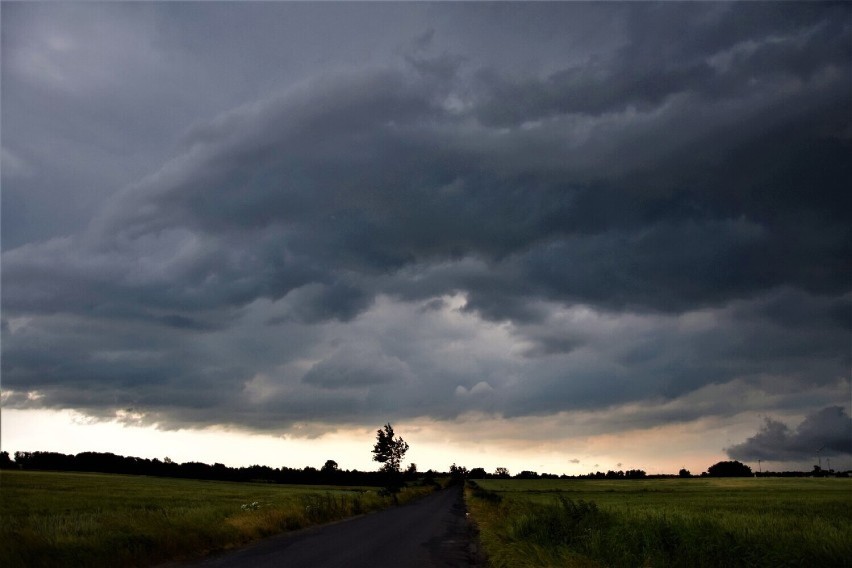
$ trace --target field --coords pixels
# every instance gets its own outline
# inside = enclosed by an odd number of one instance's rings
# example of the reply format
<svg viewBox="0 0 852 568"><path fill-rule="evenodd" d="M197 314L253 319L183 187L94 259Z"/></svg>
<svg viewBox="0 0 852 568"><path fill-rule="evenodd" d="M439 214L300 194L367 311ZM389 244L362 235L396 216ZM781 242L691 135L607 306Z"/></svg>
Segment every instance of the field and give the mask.
<svg viewBox="0 0 852 568"><path fill-rule="evenodd" d="M383 508L391 504L390 498L379 496L374 488L345 488L203 481L101 474L1 471L0 479L0 566L52 567L57 566L145 566L171 559L195 557L206 552L229 548L266 536ZM400 493L400 501L408 500L430 490L425 488L410 488Z"/></svg>
<svg viewBox="0 0 852 568"><path fill-rule="evenodd" d="M482 547L493 568L535 566L602 566L625 567L650 566L716 567L731 566L852 566L852 479L697 478L693 479L629 480L481 480L469 485L465 493L471 515L479 528Z"/></svg>

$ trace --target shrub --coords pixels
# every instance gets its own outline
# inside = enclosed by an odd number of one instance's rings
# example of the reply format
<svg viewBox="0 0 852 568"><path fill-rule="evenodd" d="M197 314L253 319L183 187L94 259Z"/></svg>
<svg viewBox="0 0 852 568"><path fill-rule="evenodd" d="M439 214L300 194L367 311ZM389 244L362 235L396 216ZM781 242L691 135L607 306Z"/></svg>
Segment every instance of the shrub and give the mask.
<svg viewBox="0 0 852 568"><path fill-rule="evenodd" d="M708 468L708 474L712 477L751 477L753 474L750 467L736 460L734 461L724 461L716 463Z"/></svg>

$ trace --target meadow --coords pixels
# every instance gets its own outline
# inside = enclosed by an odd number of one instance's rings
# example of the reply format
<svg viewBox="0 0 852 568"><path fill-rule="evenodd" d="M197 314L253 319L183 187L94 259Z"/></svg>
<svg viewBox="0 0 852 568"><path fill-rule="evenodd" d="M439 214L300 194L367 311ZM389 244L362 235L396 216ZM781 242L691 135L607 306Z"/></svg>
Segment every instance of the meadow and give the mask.
<svg viewBox="0 0 852 568"><path fill-rule="evenodd" d="M392 504L392 498L379 495L375 487L336 487L205 481L108 474L15 471L3 470L0 477L0 566L54 567L59 566L147 566L172 559L187 559L241 545L263 537L381 509ZM405 488L398 496L401 503L430 492L431 487Z"/></svg>
<svg viewBox="0 0 852 568"><path fill-rule="evenodd" d="M493 568L565 566L657 567L852 566L852 479L820 478L696 478L688 479L622 480L480 480L467 484L466 495L469 511L479 530L482 548Z"/></svg>

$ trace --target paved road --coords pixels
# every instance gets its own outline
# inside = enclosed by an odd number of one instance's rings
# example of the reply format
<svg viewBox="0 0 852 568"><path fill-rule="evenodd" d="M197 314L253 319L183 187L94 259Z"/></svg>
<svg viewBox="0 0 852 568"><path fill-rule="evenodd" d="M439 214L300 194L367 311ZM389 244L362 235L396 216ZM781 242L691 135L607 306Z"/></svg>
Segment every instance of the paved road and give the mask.
<svg viewBox="0 0 852 568"><path fill-rule="evenodd" d="M285 568L289 567L310 568L425 568L471 566L471 559L461 487L455 487L435 493L416 502L330 525L316 527L295 533L271 538L239 550L184 566L202 568Z"/></svg>

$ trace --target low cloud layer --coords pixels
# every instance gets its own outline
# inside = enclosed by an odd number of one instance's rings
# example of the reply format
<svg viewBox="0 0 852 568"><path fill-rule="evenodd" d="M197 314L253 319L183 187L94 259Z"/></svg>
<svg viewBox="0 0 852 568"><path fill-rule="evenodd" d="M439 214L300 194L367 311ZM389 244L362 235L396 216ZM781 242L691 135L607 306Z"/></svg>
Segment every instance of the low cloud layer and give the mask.
<svg viewBox="0 0 852 568"><path fill-rule="evenodd" d="M846 457L852 456L852 419L842 407L831 406L809 415L799 424L793 428L782 422L771 418L766 418L765 423L758 433L741 443L725 449L731 458L745 460L795 461L813 459L818 456L829 457L839 456Z"/></svg>
<svg viewBox="0 0 852 568"><path fill-rule="evenodd" d="M471 412L517 417L643 405L642 427L761 409L759 401L689 398L740 384L803 414L846 399L852 314L850 173L852 80L852 13L846 5L566 5L366 7L274 5L231 6L55 7L41 14L26 5L3 5L3 368L4 406L74 408L107 418L127 409L167 428L223 423L259 429L285 429L298 422L363 423L418 416L450 421ZM257 69L205 55L206 35L230 18L260 25L253 39L222 29L235 50L258 55ZM272 16L333 27L361 61L294 33L276 34ZM501 31L521 14L532 31L548 31L555 21L601 23L603 32L594 41L577 29L559 39ZM119 39L92 26L81 14L101 10L104 21L132 31L146 50L91 56ZM369 37L339 23L343 11L357 21L398 21L393 45L371 45ZM742 456L766 441L805 438L768 421L766 431L729 451ZM127 135L125 154L114 159L139 174L128 180L110 170L107 146ZM85 196L92 206L55 225L71 195ZM86 105L112 93L129 118ZM138 72L115 85L100 74L121 63ZM144 123L145 105L171 109L176 119ZM179 85L198 95L200 104L184 110L175 98ZM37 143L47 135L65 150L51 169L53 153ZM151 84L144 76L170 77L176 90ZM49 102L54 122L47 126L36 117ZM475 35L462 35L457 22L477 22ZM5 220L29 210L34 224ZM168 152L150 139L159 135L174 142ZM245 82L226 78L236 68Z"/></svg>

